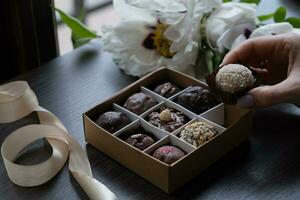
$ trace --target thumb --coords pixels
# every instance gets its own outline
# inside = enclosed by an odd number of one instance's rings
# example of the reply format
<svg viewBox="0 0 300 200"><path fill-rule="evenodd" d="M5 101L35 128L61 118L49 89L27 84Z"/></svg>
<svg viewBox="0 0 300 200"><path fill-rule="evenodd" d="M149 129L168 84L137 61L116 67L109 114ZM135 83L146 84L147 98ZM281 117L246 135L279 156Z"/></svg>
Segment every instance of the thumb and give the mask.
<svg viewBox="0 0 300 200"><path fill-rule="evenodd" d="M273 105L284 102L287 102L289 99L288 91L289 87L289 82L287 78L286 80L275 85L271 86L261 86L253 89L248 92L249 93L242 97L238 100L238 105L243 108L264 107L272 106Z"/></svg>

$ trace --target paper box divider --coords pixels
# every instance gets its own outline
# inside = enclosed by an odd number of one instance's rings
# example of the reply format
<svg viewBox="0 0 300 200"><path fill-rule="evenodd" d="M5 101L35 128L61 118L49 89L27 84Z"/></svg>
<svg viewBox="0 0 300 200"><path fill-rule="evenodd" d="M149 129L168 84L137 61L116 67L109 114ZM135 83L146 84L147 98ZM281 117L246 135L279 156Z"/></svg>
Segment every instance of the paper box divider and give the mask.
<svg viewBox="0 0 300 200"><path fill-rule="evenodd" d="M221 126L224 126L225 122L225 105L222 103L221 103L205 112L200 114L199 117L201 117L217 124Z"/></svg>
<svg viewBox="0 0 300 200"><path fill-rule="evenodd" d="M165 101L165 98L150 90L145 87L141 86L141 92L142 92L149 95L149 96L153 97L156 101L157 102L159 103Z"/></svg>
<svg viewBox="0 0 300 200"><path fill-rule="evenodd" d="M184 114L190 119L188 120L191 120L197 117L198 116L193 113L185 109L184 109L180 106L171 101L166 100L166 101L163 102L154 108L153 108L148 112L147 112L143 115L141 116L145 119L149 113L150 114L152 112L157 110L162 107L172 108L183 113Z"/></svg>
<svg viewBox="0 0 300 200"><path fill-rule="evenodd" d="M122 107L117 104L113 103L113 106L114 110L118 111L122 113L126 114L131 121L135 121L135 120L139 119L139 117L133 113L126 109Z"/></svg>
<svg viewBox="0 0 300 200"><path fill-rule="evenodd" d="M146 149L143 151L145 151L152 146L158 144L162 140L168 136L168 134L160 131L154 128L142 120L136 120L128 126L122 129L114 134L113 135L124 141L128 135L133 135L129 133L133 132L132 133L140 128L144 129L148 134L151 134L148 136L152 136L154 140L155 138L155 143ZM140 150L130 145L128 145L132 148L134 148L139 151L141 151Z"/></svg>
<svg viewBox="0 0 300 200"><path fill-rule="evenodd" d="M179 138L180 138L180 134L183 129L187 126L195 122L203 122L208 125L210 125L213 129L217 131L217 137L220 133L221 135L226 129L226 128L219 125L213 122L199 116L196 118L195 118L189 122L172 133L174 135L178 137ZM181 141L183 141L190 145L189 143L183 140ZM213 137L212 141L214 139ZM196 147L199 148L201 147Z"/></svg>
<svg viewBox="0 0 300 200"><path fill-rule="evenodd" d="M190 153L196 149L196 148L192 146L187 143L184 142L175 136L170 134L171 135L169 135L147 149L145 151L146 154L152 155L156 149L157 149L162 146L167 145L171 145L179 148L187 154L182 158L178 160L170 165L167 166L171 166L170 167L178 162L181 162L179 161L190 154L188 153ZM157 159L155 160L159 162L160 162L166 165L166 164L161 161Z"/></svg>
<svg viewBox="0 0 300 200"><path fill-rule="evenodd" d="M181 94L185 92L187 90L193 86L189 86L191 87L188 87L184 89L176 94L168 98L170 100L175 102L176 98Z"/></svg>

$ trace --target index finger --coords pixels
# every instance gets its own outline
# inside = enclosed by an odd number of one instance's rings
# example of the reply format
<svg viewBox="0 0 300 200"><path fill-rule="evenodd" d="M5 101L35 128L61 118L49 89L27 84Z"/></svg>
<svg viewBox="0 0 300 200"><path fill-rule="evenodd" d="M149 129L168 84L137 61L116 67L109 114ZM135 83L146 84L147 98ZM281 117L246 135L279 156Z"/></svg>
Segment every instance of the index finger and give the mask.
<svg viewBox="0 0 300 200"><path fill-rule="evenodd" d="M266 36L262 37L254 38L247 40L239 46L230 51L224 58L222 64L223 65L229 64L232 63L236 63L254 66L270 58L277 48L283 43L284 35L276 35L274 36Z"/></svg>

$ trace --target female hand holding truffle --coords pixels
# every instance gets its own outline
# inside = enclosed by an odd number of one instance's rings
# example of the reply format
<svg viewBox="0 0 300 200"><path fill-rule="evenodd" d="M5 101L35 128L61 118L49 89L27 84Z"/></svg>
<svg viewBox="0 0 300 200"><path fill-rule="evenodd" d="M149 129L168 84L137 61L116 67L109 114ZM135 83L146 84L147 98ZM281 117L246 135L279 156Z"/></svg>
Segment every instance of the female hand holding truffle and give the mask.
<svg viewBox="0 0 300 200"><path fill-rule="evenodd" d="M241 97L238 101L239 106L246 108L271 106L276 104L286 102L300 105L300 36L291 32L290 34L286 34L262 37L250 39L228 53L224 59L222 65L226 65L230 63L237 63L249 66L257 73L257 75L261 80L264 85L250 90L245 96Z"/></svg>

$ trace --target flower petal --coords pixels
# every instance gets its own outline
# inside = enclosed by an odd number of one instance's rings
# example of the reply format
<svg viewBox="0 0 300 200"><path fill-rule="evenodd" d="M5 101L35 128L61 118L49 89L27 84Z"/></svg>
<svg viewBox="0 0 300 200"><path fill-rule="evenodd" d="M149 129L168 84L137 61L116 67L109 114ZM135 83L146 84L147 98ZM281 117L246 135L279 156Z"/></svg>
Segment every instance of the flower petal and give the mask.
<svg viewBox="0 0 300 200"><path fill-rule="evenodd" d="M137 7L132 5L125 0L113 0L113 2L114 8L121 18L129 20L139 20L150 21L154 23L156 20L156 18L152 16L152 14L149 10L140 8Z"/></svg>
<svg viewBox="0 0 300 200"><path fill-rule="evenodd" d="M136 62L136 60L135 55L121 54L119 57L120 62L118 64L121 69L123 69L126 74L134 76L138 76L140 77L152 71L160 66L160 61L156 62L158 63L150 64L143 64Z"/></svg>
<svg viewBox="0 0 300 200"><path fill-rule="evenodd" d="M148 26L145 22L141 21L124 21L119 23L112 28L108 29L104 29L104 32L102 40L104 41L104 47L111 52L121 52L136 56L136 60L140 63L147 63L151 64L156 63L160 56L156 51L152 49L148 49L143 46L144 41L148 36L151 33Z"/></svg>
<svg viewBox="0 0 300 200"><path fill-rule="evenodd" d="M292 32L293 31L293 27L289 23L285 22L281 23L278 23L270 24L263 26L260 27L254 30L252 34L251 33L250 38L259 37L261 36L274 35L286 33Z"/></svg>
<svg viewBox="0 0 300 200"><path fill-rule="evenodd" d="M223 52L225 49L230 50L241 43L242 42L246 40L245 32L246 30L250 30L251 31L255 29L255 25L250 23L247 24L241 24L229 29L222 34L217 41L217 45L220 52Z"/></svg>
<svg viewBox="0 0 300 200"><path fill-rule="evenodd" d="M174 55L172 59L161 58L164 65L171 68L182 72L191 76L195 76L195 71L194 67L196 63L198 54L198 50L199 50L197 42L190 42L184 49L178 52Z"/></svg>
<svg viewBox="0 0 300 200"><path fill-rule="evenodd" d="M202 18L204 14L211 13L214 9L219 8L222 4L222 0L196 0L195 3L194 8L194 17L196 21L196 22L200 22L198 20Z"/></svg>
<svg viewBox="0 0 300 200"><path fill-rule="evenodd" d="M186 11L186 7L183 2L174 0L133 0L127 0L127 4L128 3L133 6L135 6L139 8L146 9L154 11L165 12L184 12Z"/></svg>
<svg viewBox="0 0 300 200"><path fill-rule="evenodd" d="M195 20L194 13L195 8L196 4L193 0L189 0L187 4L187 9L188 7L187 13L184 13L183 17L176 23L171 25L165 32L164 34L168 40L172 41L172 46L171 44L170 51L173 52L177 52L183 49L191 42L197 42L200 40L200 36L199 27L200 17L195 25L193 22L194 18Z"/></svg>
<svg viewBox="0 0 300 200"><path fill-rule="evenodd" d="M242 34L240 30L239 33L234 33L234 31L237 27L242 26L246 24L249 24L251 28L255 26L256 22L256 6L257 5L253 4L234 2L230 2L228 3L224 3L213 12L207 20L206 25L206 35L208 40L208 44L211 44L211 48L213 49L217 46L225 46L220 44L225 43L226 48L230 47L235 40L234 37L238 37Z"/></svg>
<svg viewBox="0 0 300 200"><path fill-rule="evenodd" d="M179 20L182 14L182 13L186 13L187 9L185 5L185 2L181 1L167 0L160 1L162 0L127 0L127 3L137 8L145 10L150 13L154 17L160 21L167 24L172 24Z"/></svg>
<svg viewBox="0 0 300 200"><path fill-rule="evenodd" d="M294 28L293 31L293 33L299 34L300 36L300 29L298 28Z"/></svg>

